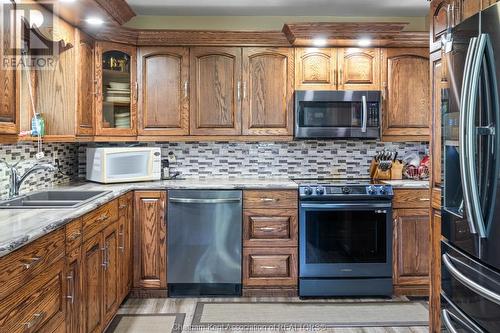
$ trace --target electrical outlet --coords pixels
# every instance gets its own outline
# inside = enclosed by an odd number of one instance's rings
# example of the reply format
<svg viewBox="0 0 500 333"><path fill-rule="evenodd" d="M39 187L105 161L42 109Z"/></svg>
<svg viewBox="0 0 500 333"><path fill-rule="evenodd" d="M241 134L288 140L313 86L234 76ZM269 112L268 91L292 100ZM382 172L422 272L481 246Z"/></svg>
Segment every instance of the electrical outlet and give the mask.
<svg viewBox="0 0 500 333"><path fill-rule="evenodd" d="M173 152L169 152L167 156L167 159L170 164L173 163L177 162L176 161L176 157L174 153Z"/></svg>
<svg viewBox="0 0 500 333"><path fill-rule="evenodd" d="M52 157L52 164L55 165L57 164L58 156L58 152L56 151L54 151Z"/></svg>

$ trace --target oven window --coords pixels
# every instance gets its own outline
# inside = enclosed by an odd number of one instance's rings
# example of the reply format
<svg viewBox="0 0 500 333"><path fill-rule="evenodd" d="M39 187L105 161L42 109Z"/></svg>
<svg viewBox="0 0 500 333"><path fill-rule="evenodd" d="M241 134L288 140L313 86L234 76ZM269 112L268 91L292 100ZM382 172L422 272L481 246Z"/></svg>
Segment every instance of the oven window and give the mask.
<svg viewBox="0 0 500 333"><path fill-rule="evenodd" d="M300 102L299 126L304 127L346 127L361 126L362 102Z"/></svg>
<svg viewBox="0 0 500 333"><path fill-rule="evenodd" d="M387 258L386 239L386 214L377 214L373 211L308 211L306 215L306 247L305 251L307 264L357 263L385 263Z"/></svg>

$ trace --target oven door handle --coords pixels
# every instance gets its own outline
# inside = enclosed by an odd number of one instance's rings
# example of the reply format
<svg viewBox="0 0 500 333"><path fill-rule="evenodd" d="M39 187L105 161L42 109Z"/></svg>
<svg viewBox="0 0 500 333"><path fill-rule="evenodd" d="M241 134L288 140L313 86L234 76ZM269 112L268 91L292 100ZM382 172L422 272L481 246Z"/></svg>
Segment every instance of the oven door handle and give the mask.
<svg viewBox="0 0 500 333"><path fill-rule="evenodd" d="M301 203L300 206L301 208L316 209L345 209L354 208L375 209L384 208L388 209L392 208L392 203L319 203Z"/></svg>

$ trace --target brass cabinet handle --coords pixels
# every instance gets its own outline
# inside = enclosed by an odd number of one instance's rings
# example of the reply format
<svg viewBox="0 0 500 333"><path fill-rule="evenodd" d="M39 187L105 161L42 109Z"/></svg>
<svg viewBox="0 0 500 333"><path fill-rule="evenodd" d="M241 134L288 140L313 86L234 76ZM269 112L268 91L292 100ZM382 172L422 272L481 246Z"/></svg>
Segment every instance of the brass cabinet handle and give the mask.
<svg viewBox="0 0 500 333"><path fill-rule="evenodd" d="M280 200L277 198L261 198L261 202L276 202Z"/></svg>
<svg viewBox="0 0 500 333"><path fill-rule="evenodd" d="M125 247L125 243L124 232L119 232L118 234L121 238L121 246L117 247L122 251L120 252L124 253Z"/></svg>
<svg viewBox="0 0 500 333"><path fill-rule="evenodd" d="M420 198L419 200L423 202L427 202L430 201L430 198Z"/></svg>
<svg viewBox="0 0 500 333"><path fill-rule="evenodd" d="M71 300L71 304L74 304L75 286L75 284L74 279L72 274L70 275L68 275L67 278L68 281L71 281L71 295L66 296L66 300L67 299Z"/></svg>
<svg viewBox="0 0 500 333"><path fill-rule="evenodd" d="M33 315L33 319L29 321L24 323L25 328L25 332L27 332L32 328L38 324L46 315L45 311L40 313L36 313Z"/></svg>
<svg viewBox="0 0 500 333"><path fill-rule="evenodd" d="M98 222L103 222L107 220L108 218L109 220L109 215L105 214L103 214L95 220Z"/></svg>
<svg viewBox="0 0 500 333"><path fill-rule="evenodd" d="M69 239L71 241L73 241L77 239L82 235L81 232L76 232L70 236Z"/></svg>
<svg viewBox="0 0 500 333"><path fill-rule="evenodd" d="M259 230L261 230L265 232L270 232L275 230L278 228L270 227L260 227Z"/></svg>
<svg viewBox="0 0 500 333"><path fill-rule="evenodd" d="M188 81L185 81L184 84L184 98L188 98Z"/></svg>
<svg viewBox="0 0 500 333"><path fill-rule="evenodd" d="M276 266L259 266L263 269L276 269Z"/></svg>
<svg viewBox="0 0 500 333"><path fill-rule="evenodd" d="M34 256L36 257L29 258L31 259L21 261L22 265L27 270L31 268L39 262L41 261L42 257Z"/></svg>

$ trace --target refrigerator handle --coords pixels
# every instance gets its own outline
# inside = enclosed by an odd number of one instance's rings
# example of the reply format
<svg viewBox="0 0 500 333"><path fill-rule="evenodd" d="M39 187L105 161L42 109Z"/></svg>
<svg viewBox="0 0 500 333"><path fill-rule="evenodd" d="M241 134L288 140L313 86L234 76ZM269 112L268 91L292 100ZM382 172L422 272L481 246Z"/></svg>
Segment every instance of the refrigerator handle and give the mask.
<svg viewBox="0 0 500 333"><path fill-rule="evenodd" d="M468 110L468 106L467 102L469 98L471 69L472 65L472 59L475 53L477 42L477 37L472 38L469 44L466 58L463 78L462 82L460 106L460 117L459 140L459 154L460 158L459 162L463 193L466 213L470 231L471 233L476 234L476 229L471 218L471 201L469 189L469 179L470 179L467 167L467 160L465 142L466 144L466 131L467 123L466 125Z"/></svg>
<svg viewBox="0 0 500 333"><path fill-rule="evenodd" d="M466 128L465 135L466 139L465 144L467 163L466 168L468 171L470 181L469 186L470 206L471 210L468 210L468 217L475 226L477 234L482 238L486 238L486 233L484 220L481 206L480 199L476 158L477 142L477 131L475 121L478 110L477 106L479 97L479 86L481 70L486 49L487 38L487 34L481 34L478 39L476 52L472 62L472 69L470 81L469 97L467 101Z"/></svg>

